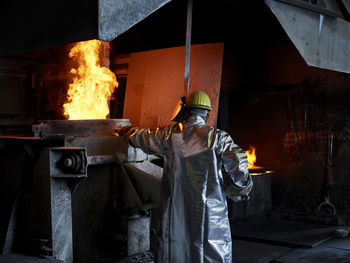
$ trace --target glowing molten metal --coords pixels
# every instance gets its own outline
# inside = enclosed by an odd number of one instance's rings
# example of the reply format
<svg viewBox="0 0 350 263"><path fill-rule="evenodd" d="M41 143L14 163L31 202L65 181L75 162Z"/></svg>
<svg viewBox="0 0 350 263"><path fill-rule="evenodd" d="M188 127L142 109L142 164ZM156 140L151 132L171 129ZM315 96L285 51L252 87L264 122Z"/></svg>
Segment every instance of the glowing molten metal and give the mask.
<svg viewBox="0 0 350 263"><path fill-rule="evenodd" d="M70 120L95 119L106 119L106 117L109 113L108 100L117 86L119 86L114 73L107 68L101 66L99 57L100 49L108 47L108 43L97 40L89 40L91 41L79 42L70 50L69 57L76 61L78 65L77 68L73 68L69 71L73 76L73 83L69 84L68 95L68 102L64 106L64 115Z"/></svg>

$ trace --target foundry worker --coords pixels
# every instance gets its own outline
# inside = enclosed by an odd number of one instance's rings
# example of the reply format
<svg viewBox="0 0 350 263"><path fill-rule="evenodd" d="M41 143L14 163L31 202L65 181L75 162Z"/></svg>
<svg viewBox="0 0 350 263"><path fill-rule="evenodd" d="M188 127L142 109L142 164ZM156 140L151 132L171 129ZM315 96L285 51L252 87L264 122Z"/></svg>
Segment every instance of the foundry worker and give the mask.
<svg viewBox="0 0 350 263"><path fill-rule="evenodd" d="M160 228L158 232L158 238L157 263L168 263L223 262L232 263L232 254L230 226L228 216L226 197L237 201L247 197L252 187L252 180L248 170L247 154L235 144L228 133L206 125L208 113L212 108L208 95L200 91L195 91L186 98L182 108L174 120L179 122L154 131L128 126L122 128L117 132L125 137L132 146L142 149L145 153L160 156L164 159L164 163L160 207L161 213Z"/></svg>

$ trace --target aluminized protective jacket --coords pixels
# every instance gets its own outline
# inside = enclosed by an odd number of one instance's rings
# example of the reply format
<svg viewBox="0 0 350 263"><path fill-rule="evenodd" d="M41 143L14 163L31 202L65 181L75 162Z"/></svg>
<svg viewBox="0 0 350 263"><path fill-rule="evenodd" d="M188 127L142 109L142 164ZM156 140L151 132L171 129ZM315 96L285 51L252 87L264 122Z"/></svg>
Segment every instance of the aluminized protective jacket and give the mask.
<svg viewBox="0 0 350 263"><path fill-rule="evenodd" d="M192 115L180 130L180 125L172 125L153 131L146 129L133 128L128 131L127 137L132 145L141 149L146 153L160 156L164 158L161 201L161 215L160 228L158 233L159 241L157 253L157 259L159 263L178 262L184 263L207 262L232 262L230 226L228 216L226 197L239 200L241 196L247 196L252 187L252 181L248 171L247 154L235 144L228 133L205 125L205 121L200 116Z"/></svg>

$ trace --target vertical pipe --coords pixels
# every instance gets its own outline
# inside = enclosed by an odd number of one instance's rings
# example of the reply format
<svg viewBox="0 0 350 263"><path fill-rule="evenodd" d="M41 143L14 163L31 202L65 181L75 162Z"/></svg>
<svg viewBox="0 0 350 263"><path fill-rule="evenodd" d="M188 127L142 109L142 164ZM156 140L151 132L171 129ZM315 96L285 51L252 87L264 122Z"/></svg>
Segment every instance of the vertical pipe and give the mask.
<svg viewBox="0 0 350 263"><path fill-rule="evenodd" d="M186 40L186 55L184 81L184 82L186 97L189 93L190 71L190 59L191 39L192 19L192 8L193 0L188 0L187 13L187 21Z"/></svg>

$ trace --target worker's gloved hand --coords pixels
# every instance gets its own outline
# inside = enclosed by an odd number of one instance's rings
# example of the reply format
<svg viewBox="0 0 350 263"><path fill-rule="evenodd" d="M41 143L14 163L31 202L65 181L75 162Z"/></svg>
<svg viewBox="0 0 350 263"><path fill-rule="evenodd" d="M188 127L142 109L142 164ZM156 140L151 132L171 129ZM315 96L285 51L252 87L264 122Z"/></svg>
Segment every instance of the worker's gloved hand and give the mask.
<svg viewBox="0 0 350 263"><path fill-rule="evenodd" d="M125 126L124 126L116 130L116 132L119 136L123 136L132 128L134 127L131 125L127 125Z"/></svg>

